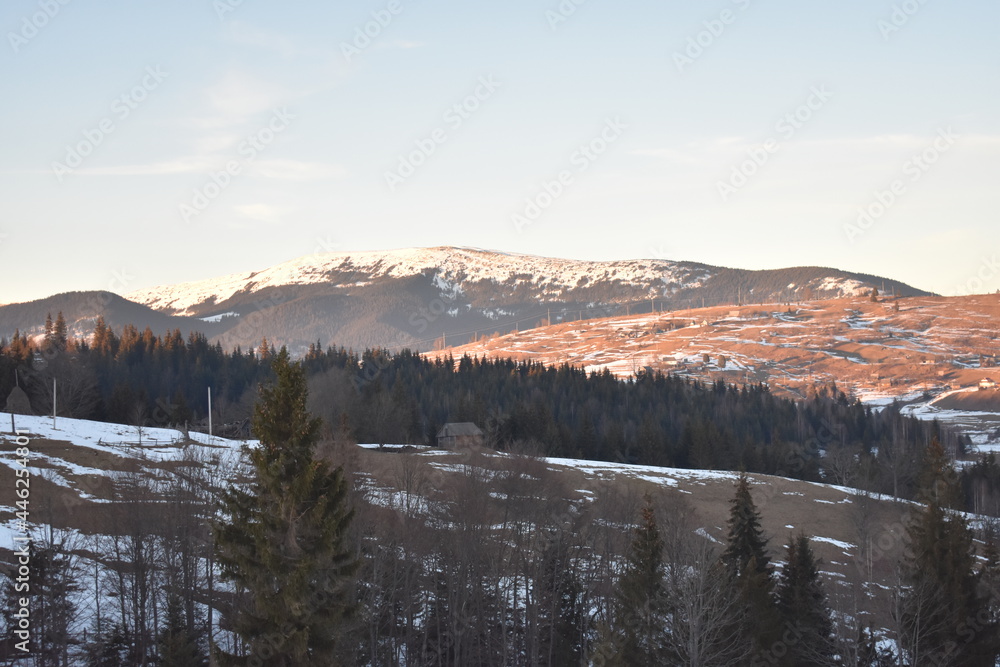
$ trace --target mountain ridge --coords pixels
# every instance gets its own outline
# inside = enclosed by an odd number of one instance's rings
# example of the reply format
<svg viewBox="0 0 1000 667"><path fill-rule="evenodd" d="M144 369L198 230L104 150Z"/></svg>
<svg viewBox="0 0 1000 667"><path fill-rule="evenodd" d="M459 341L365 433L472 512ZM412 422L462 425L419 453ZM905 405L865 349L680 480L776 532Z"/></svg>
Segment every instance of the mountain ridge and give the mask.
<svg viewBox="0 0 1000 667"><path fill-rule="evenodd" d="M254 347L265 339L301 355L310 344L402 348L426 351L440 344L452 344L554 322L700 306L863 296L875 288L916 296L929 294L899 281L825 267L746 270L664 259L576 260L464 247L440 246L375 251L314 253L268 267L196 281L145 288L115 298L141 306L142 320L158 332L171 328L202 332L225 347ZM37 330L45 319L38 301L33 309L22 304L0 307L0 336L10 336L16 328ZM90 305L72 307L79 330L85 330L102 310L91 295L78 298ZM23 313L34 312L34 320L25 320ZM114 302L119 311L125 304Z"/></svg>
<svg viewBox="0 0 1000 667"><path fill-rule="evenodd" d="M869 274L845 271L831 267L801 266L754 270L710 265L697 262L644 258L616 260L579 260L458 246L436 246L387 250L318 253L306 255L259 270L240 272L203 280L156 286L124 294L125 298L171 314L198 315L203 306L224 301L243 291L255 291L279 285L301 285L321 283L326 279L352 273L366 274L370 278L398 278L424 274L428 270L434 270L443 290L453 287L456 279L466 282L491 281L502 282L524 275L548 276L549 290L578 287L581 280L594 280L593 274L603 272L605 277L637 283L650 283L649 288L656 287L655 281L674 288L696 288L722 270L751 275L764 275L777 272L804 270L861 277L856 282L885 281L900 285L905 284ZM839 286L854 291L846 295L857 296L858 285ZM907 289L924 295L928 293L906 285ZM824 292L822 284L813 288ZM826 290L838 288L827 285Z"/></svg>

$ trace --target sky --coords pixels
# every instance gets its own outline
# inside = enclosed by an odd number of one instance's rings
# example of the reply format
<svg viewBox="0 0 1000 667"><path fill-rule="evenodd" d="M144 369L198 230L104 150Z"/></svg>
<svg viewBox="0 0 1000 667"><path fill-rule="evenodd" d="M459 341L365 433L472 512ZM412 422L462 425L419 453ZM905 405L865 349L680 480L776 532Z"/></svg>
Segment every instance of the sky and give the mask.
<svg viewBox="0 0 1000 667"><path fill-rule="evenodd" d="M0 303L23 301L72 290L109 289L118 293L266 267L316 252L455 245L578 259L658 258L754 269L817 265L876 274L946 295L1000 291L1000 40L1000 5L992 0L850 0L824 4L789 0L633 1L587 0L272 2L261 0L101 0L4 0L0 19Z"/></svg>

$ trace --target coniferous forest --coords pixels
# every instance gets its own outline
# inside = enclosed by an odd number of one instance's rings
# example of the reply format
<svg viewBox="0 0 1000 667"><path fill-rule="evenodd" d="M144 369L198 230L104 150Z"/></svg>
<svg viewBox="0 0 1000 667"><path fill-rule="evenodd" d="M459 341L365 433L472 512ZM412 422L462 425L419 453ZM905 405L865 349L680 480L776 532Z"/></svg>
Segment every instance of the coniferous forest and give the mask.
<svg viewBox="0 0 1000 667"><path fill-rule="evenodd" d="M640 374L629 382L567 366L553 368L530 362L471 358L431 360L411 351L367 350L359 353L315 343L302 360L310 390L310 409L333 429L359 442L433 445L439 429L447 422L473 422L484 430L495 448L526 447L541 455L702 469L736 469L816 481L820 479L915 499L922 452L935 436L952 455L964 452L964 439L927 422L900 415L897 405L877 412L849 399L835 386L817 386L807 400L798 402L772 396L765 385L709 385L660 374ZM24 387L34 414L48 414L52 406L52 380L57 378L58 412L65 416L134 425L207 427L207 388L212 387L216 433L248 438L251 412L259 383L270 378L270 359L276 352L265 340L254 350L225 350L196 333L184 339L178 330L161 336L129 327L116 334L99 319L89 341L70 340L61 315L46 322L44 339L35 345L22 334L0 343L0 397L8 397L16 382Z"/></svg>
<svg viewBox="0 0 1000 667"><path fill-rule="evenodd" d="M998 465L988 458L957 474L950 461L964 443L948 431L900 415L896 407L874 412L827 386L799 404L772 396L765 386L702 385L659 374L628 379L503 360L429 360L413 353L313 348L298 362L264 344L252 351L225 351L202 338L97 329L91 342L69 340L58 316L37 346L21 336L3 343L2 372L24 388L33 411L45 412L52 378L61 383L60 414L139 425L196 424L207 412L206 385L218 396L216 423L259 439L231 469L194 459L156 480L126 471L116 477L116 498L90 544L54 528L33 543L33 607L37 638L29 665L121 665L474 665L994 665L998 650L1000 558L991 534L973 531L964 515L953 512L975 497L980 511L988 510ZM666 466L737 470L835 482L914 499L902 547L870 559L866 566L896 580L893 593L873 592L871 581L856 581L855 607L845 607L842 591L831 591L805 532L789 536L784 550L762 531L755 485L742 473L735 478L724 545L699 537L685 496L667 489L637 495L636 488L613 488L589 505L573 504L569 484L537 457L562 456ZM387 506L351 454L355 442L429 444L442 423L471 420L485 428L489 447L511 453L499 458L471 451L457 475L444 476L420 467L404 454L392 454L400 496ZM0 655L13 659L14 627L8 623ZM13 578L6 578L0 603L14 608ZM87 624L80 628L83 600L88 600Z"/></svg>

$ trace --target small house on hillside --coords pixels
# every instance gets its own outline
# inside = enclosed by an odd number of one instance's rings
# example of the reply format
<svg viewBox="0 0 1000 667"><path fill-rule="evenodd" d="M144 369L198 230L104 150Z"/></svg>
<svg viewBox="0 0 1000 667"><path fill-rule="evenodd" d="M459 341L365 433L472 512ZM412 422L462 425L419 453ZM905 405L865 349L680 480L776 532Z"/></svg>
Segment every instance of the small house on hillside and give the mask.
<svg viewBox="0 0 1000 667"><path fill-rule="evenodd" d="M462 422L458 423L446 423L437 434L437 444L440 448L453 450L466 447L483 445L483 433L480 428L473 423L469 422Z"/></svg>
<svg viewBox="0 0 1000 667"><path fill-rule="evenodd" d="M979 383L979 389L982 390L994 389L998 386L996 382L989 378L982 378Z"/></svg>

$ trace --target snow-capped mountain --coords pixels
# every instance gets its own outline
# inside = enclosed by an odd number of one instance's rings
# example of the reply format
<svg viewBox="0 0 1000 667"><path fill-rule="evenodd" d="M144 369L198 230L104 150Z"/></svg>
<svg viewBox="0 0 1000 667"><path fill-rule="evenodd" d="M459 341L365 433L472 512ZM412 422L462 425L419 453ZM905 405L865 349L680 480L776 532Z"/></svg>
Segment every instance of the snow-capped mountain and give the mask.
<svg viewBox="0 0 1000 667"><path fill-rule="evenodd" d="M698 288L713 275L711 267L661 260L583 261L454 247L436 247L380 251L326 253L305 256L261 271L240 273L202 281L144 289L125 295L128 299L161 311L179 315L197 315L209 304L221 303L239 294L259 292L267 288L294 285L337 284L343 287L364 287L378 280L428 276L445 295L463 293L463 286L483 282L498 285L521 283L535 287L542 296L558 299L588 283L613 282L649 290L652 295L661 296L683 289Z"/></svg>
<svg viewBox="0 0 1000 667"><path fill-rule="evenodd" d="M112 326L149 324L158 334L175 326L185 332L199 329L227 348L257 346L263 338L301 353L311 343L332 344L361 349L376 346L428 350L440 341L451 345L498 333L534 327L542 323L701 306L866 295L874 287L905 295L927 294L895 281L826 268L810 267L756 271L715 267L699 263L649 259L610 261L580 261L468 248L436 247L378 251L318 253L259 270L194 282L148 288L127 294L123 303L82 293L0 308L0 336L41 327L46 312L60 310L77 331L92 331L95 316L102 312Z"/></svg>

